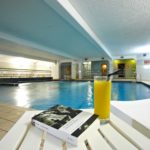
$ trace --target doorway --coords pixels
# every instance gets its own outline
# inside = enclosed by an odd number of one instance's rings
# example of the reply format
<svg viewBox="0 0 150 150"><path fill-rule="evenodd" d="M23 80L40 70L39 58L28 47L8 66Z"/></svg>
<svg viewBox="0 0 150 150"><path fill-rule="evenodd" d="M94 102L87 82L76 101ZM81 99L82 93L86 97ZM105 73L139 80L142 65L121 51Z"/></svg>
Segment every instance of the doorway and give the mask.
<svg viewBox="0 0 150 150"><path fill-rule="evenodd" d="M119 77L124 78L125 76L125 64L124 63L120 63L119 65L118 63L118 70L120 70L120 72L118 76Z"/></svg>
<svg viewBox="0 0 150 150"><path fill-rule="evenodd" d="M60 69L60 78L66 80L72 79L71 78L71 63L69 62L67 63L62 63Z"/></svg>
<svg viewBox="0 0 150 150"><path fill-rule="evenodd" d="M101 64L101 72L102 76L107 76L107 68L108 70L107 64Z"/></svg>

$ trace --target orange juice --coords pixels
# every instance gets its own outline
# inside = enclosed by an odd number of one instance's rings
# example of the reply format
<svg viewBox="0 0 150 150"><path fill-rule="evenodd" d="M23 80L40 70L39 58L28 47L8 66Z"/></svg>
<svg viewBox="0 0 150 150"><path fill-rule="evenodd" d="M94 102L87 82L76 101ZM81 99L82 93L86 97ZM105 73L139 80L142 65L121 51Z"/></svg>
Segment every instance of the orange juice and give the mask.
<svg viewBox="0 0 150 150"><path fill-rule="evenodd" d="M100 116L98 117L101 119L109 119L110 113L110 107L111 91L111 81L101 80L94 80L94 113Z"/></svg>

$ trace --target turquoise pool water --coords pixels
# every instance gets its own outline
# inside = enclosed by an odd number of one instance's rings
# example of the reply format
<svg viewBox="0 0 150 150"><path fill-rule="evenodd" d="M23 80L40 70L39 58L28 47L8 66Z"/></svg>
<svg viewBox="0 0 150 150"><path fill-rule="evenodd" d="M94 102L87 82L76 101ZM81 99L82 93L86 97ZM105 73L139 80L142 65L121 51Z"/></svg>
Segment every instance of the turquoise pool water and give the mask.
<svg viewBox="0 0 150 150"><path fill-rule="evenodd" d="M74 108L92 108L93 106L93 82L70 82L57 81L53 82L47 82L31 83L21 84L18 86L0 86L0 102L20 106L37 109L46 109L56 104L61 104L73 107ZM144 85L139 83L123 82L113 82L112 87L112 100L126 101L137 100L143 99L150 98L150 88Z"/></svg>

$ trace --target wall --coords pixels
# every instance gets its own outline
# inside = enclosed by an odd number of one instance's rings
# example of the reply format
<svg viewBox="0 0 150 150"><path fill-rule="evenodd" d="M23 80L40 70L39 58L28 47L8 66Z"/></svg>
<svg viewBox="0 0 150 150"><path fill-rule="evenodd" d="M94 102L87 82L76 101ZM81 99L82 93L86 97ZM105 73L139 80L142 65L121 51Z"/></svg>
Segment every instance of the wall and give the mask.
<svg viewBox="0 0 150 150"><path fill-rule="evenodd" d="M102 73L101 66L102 64L106 64L107 66L107 72L106 73L107 75L110 69L110 65L108 60L102 60L98 61L93 61L92 60L91 65L92 79L94 75L95 76L100 75L101 77Z"/></svg>
<svg viewBox="0 0 150 150"><path fill-rule="evenodd" d="M150 60L150 53L148 54L145 55L147 56L139 55L138 54L137 67L137 72L136 70L137 74L137 80L150 81L150 63L147 64L143 62L146 60Z"/></svg>
<svg viewBox="0 0 150 150"><path fill-rule="evenodd" d="M68 59L64 60L61 60L60 63L59 61L60 65L59 69L61 69L61 65L61 64L66 63L71 63L71 79L76 79L80 77L78 76L82 77L79 75L79 69L81 69L79 63L76 61ZM59 72L61 73L61 70ZM59 74L59 76L60 76L60 75Z"/></svg>
<svg viewBox="0 0 150 150"><path fill-rule="evenodd" d="M106 73L105 71L106 75L110 72L111 72L110 66L111 64L110 65L110 60L101 60L95 59L97 60L91 59L93 60L88 60L81 62L82 70L81 68L82 72L82 78L85 79L93 79L95 75L96 76L101 76L102 74L102 70L101 66L102 64L106 64L107 66Z"/></svg>
<svg viewBox="0 0 150 150"><path fill-rule="evenodd" d="M114 60L113 63L113 69L114 71L118 70L118 64L125 64L125 78L127 79L131 79L136 77L136 60L132 59L122 59L118 60ZM113 78L118 78L118 76L116 76Z"/></svg>

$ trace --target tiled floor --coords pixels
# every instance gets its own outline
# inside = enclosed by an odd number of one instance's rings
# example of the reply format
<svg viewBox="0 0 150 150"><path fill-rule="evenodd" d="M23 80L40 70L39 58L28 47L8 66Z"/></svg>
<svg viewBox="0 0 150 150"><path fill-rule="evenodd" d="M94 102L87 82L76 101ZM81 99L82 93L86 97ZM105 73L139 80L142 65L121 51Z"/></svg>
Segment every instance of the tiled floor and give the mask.
<svg viewBox="0 0 150 150"><path fill-rule="evenodd" d="M23 108L15 106L4 104L0 104L0 141L3 137L10 129L22 115L27 109L25 108Z"/></svg>

